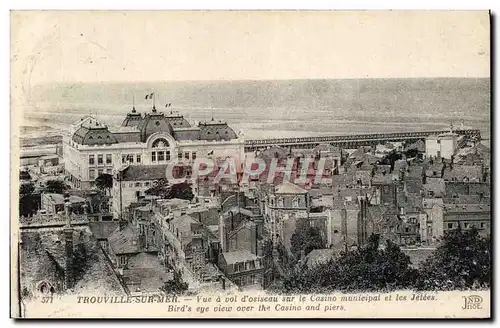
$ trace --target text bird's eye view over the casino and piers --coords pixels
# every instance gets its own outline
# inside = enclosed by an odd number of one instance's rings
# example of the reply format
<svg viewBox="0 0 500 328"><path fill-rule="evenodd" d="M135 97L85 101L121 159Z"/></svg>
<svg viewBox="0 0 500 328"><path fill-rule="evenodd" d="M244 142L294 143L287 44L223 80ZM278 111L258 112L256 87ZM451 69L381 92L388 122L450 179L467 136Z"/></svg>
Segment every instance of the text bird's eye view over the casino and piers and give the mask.
<svg viewBox="0 0 500 328"><path fill-rule="evenodd" d="M327 295L352 295L411 291L409 302L433 300L442 291L471 290L460 303L464 308L479 306L474 292L489 290L491 282L491 111L489 65L489 13L459 12L302 12L45 12L13 12L12 66L18 86L12 90L19 132L15 179L19 181L11 248L15 249L16 283L18 315L29 317L37 308L30 302L74 294L79 305L91 301L90 295L112 295L111 303L146 296L165 301L214 293L256 293L267 300L277 295L314 294L316 302L328 301L326 311L341 311L345 305ZM174 313L184 304L170 301ZM285 304L282 309L301 309Z"/></svg>

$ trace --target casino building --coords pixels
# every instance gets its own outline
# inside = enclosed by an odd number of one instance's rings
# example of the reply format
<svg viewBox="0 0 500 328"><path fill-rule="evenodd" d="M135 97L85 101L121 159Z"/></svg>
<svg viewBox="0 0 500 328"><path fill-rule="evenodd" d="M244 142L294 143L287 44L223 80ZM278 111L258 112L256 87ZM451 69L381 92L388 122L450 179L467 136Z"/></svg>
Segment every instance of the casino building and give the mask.
<svg viewBox="0 0 500 328"><path fill-rule="evenodd" d="M139 166L162 165L174 162L192 163L197 157L217 158L231 156L239 160L244 159L244 139L223 121L212 119L194 126L189 123L183 116L171 111L167 114L160 112L153 106L152 111L145 113L138 113L134 107L126 116L120 127L111 128L91 116L87 116L71 126L69 133L63 139L63 152L65 172L74 188L87 189L92 188L96 177L103 173L112 174L116 170L131 165Z"/></svg>

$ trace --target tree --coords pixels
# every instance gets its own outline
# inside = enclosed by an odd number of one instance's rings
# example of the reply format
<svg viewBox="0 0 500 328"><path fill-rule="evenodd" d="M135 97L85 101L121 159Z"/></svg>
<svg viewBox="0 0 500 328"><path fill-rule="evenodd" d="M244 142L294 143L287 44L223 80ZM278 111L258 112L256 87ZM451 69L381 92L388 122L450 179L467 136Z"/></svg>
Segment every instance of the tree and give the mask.
<svg viewBox="0 0 500 328"><path fill-rule="evenodd" d="M182 278L182 274L180 270L174 270L173 275L173 279L166 281L162 287L160 289L163 293L170 294L179 295L183 293L188 289L188 285Z"/></svg>
<svg viewBox="0 0 500 328"><path fill-rule="evenodd" d="M67 185L63 182L65 181L57 180L47 180L46 183L45 191L49 193L52 193L63 194L65 190L69 189Z"/></svg>
<svg viewBox="0 0 500 328"><path fill-rule="evenodd" d="M20 185L19 194L22 196L34 193L35 189L35 187L33 183L31 182L29 183L25 183Z"/></svg>
<svg viewBox="0 0 500 328"><path fill-rule="evenodd" d="M318 228L310 226L308 221L299 221L295 231L291 238L291 250L297 259L300 259L302 249L306 255L315 249L322 249L326 247L326 243L321 234L321 230Z"/></svg>
<svg viewBox="0 0 500 328"><path fill-rule="evenodd" d="M171 190L171 198L176 198L188 200L192 200L194 197L191 184L187 183L188 182L185 182L181 183L172 185Z"/></svg>
<svg viewBox="0 0 500 328"><path fill-rule="evenodd" d="M366 246L344 253L340 258L337 264L337 269L335 281L336 287L341 290L350 291L377 291L384 290L405 289L413 286L418 274L416 269L410 267L411 262L408 256L401 251L399 246L389 240L387 240L384 248L379 248L379 235L371 235Z"/></svg>
<svg viewBox="0 0 500 328"><path fill-rule="evenodd" d="M462 231L461 228L445 233L443 243L427 260L423 262L419 269L420 273L416 288L426 290L449 290L481 288L488 288L491 284L491 238L480 236L477 229L473 229L466 231Z"/></svg>
<svg viewBox="0 0 500 328"><path fill-rule="evenodd" d="M20 171L19 179L22 180L31 180L31 176L29 172L27 171Z"/></svg>
<svg viewBox="0 0 500 328"><path fill-rule="evenodd" d="M109 174L103 173L98 176L95 181L96 187L106 193L107 192L111 193L111 189L113 186L113 176Z"/></svg>
<svg viewBox="0 0 500 328"><path fill-rule="evenodd" d="M39 193L35 193L35 188L34 184L30 182L31 183L22 184L20 185L19 194L19 216L29 217L36 213L40 207L41 199Z"/></svg>
<svg viewBox="0 0 500 328"><path fill-rule="evenodd" d="M155 196L157 196L161 198L169 198L170 192L170 185L167 180L168 179L160 179L155 182L153 186L145 191L145 194Z"/></svg>
<svg viewBox="0 0 500 328"><path fill-rule="evenodd" d="M192 200L194 197L192 190L191 184L184 182L177 184L170 185L166 179L162 179L157 181L156 185L145 191L146 194L149 195L157 196L163 199L169 199L176 198L188 200Z"/></svg>
<svg viewBox="0 0 500 328"><path fill-rule="evenodd" d="M410 260L395 243L387 241L384 248L379 247L379 235L372 235L367 244L354 250L342 252L338 258L332 259L325 263L319 264L311 268L301 262L289 271L274 288L277 292L286 293L311 293L337 290L348 292L364 292L412 288L417 278L418 271L410 267Z"/></svg>

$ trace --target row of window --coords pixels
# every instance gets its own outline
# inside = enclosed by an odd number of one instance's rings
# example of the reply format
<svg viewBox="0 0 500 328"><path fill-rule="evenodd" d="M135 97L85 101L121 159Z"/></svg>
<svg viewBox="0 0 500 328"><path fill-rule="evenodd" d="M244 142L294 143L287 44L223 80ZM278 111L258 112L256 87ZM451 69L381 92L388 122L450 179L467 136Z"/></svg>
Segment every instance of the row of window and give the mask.
<svg viewBox="0 0 500 328"><path fill-rule="evenodd" d="M89 169L89 180L94 180L100 175L104 174L104 173L108 174L112 174L112 169L110 168L106 169Z"/></svg>
<svg viewBox="0 0 500 328"><path fill-rule="evenodd" d="M135 187L135 188L150 187L151 185L152 184L148 181L143 183L141 182L128 183L130 188Z"/></svg>
<svg viewBox="0 0 500 328"><path fill-rule="evenodd" d="M98 165L112 165L112 154L100 154L96 155L92 154L88 158L88 162L89 166ZM171 157L171 153L167 150L168 151L153 151L151 154L151 161L154 162L170 161ZM141 164L142 161L141 154L122 154L122 163L132 163ZM190 160L194 160L198 157L196 152L178 152L178 160L184 160L182 159Z"/></svg>
<svg viewBox="0 0 500 328"><path fill-rule="evenodd" d="M262 275L258 274L257 275L253 274L251 275L247 275L239 277L234 279L234 283L239 286L244 286L258 284L262 284Z"/></svg>
<svg viewBox="0 0 500 328"><path fill-rule="evenodd" d="M462 228L467 229L471 229L475 227L475 228L484 229L488 227L487 223L485 222L475 223L463 222L461 225ZM456 222L451 222L447 223L447 228L450 229L454 229L458 227L458 223Z"/></svg>
<svg viewBox="0 0 500 328"><path fill-rule="evenodd" d="M88 162L89 166L94 165L96 165L96 156L97 158L97 165L104 165L104 162L107 166L108 165L112 164L112 154L98 154L97 156L93 154L90 154L88 157Z"/></svg>
<svg viewBox="0 0 500 328"><path fill-rule="evenodd" d="M124 185L126 188L127 186L130 188L139 188L146 187L148 188L152 186L152 183L148 181L144 182L129 182L129 183ZM118 182L116 180L114 184L116 188L118 186Z"/></svg>
<svg viewBox="0 0 500 328"><path fill-rule="evenodd" d="M299 207L299 199L296 197L295 196L292 200L292 207ZM284 207L284 200L281 198L280 198L276 201L276 205L279 207ZM271 204L271 206L275 206L275 201L272 197L270 202Z"/></svg>
<svg viewBox="0 0 500 328"><path fill-rule="evenodd" d="M122 164L129 163L133 164L135 158L135 163L140 164L141 162L141 154L122 154Z"/></svg>
<svg viewBox="0 0 500 328"><path fill-rule="evenodd" d="M260 260L254 260L256 261L251 261L235 263L234 266L234 273L239 272L257 269L259 269L261 266Z"/></svg>
<svg viewBox="0 0 500 328"><path fill-rule="evenodd" d="M153 151L151 154L151 161L153 162L157 162L170 161L171 157L171 155L170 151Z"/></svg>

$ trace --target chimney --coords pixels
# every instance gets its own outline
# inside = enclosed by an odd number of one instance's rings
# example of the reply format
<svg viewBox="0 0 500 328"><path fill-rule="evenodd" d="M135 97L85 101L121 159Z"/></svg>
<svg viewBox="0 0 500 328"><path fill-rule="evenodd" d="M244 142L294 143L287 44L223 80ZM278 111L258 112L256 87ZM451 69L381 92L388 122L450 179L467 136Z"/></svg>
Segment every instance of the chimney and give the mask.
<svg viewBox="0 0 500 328"><path fill-rule="evenodd" d="M367 203L366 196L363 196L360 200L360 210L358 226L358 244L362 246L365 242L366 234L366 220L367 212L366 214L367 208Z"/></svg>
<svg viewBox="0 0 500 328"><path fill-rule="evenodd" d="M347 211L344 204L344 208L341 209L341 233L344 238L347 234Z"/></svg>
<svg viewBox="0 0 500 328"><path fill-rule="evenodd" d="M397 208L398 204L398 188L397 184L394 184L394 204Z"/></svg>
<svg viewBox="0 0 500 328"><path fill-rule="evenodd" d="M64 215L66 223L66 227L71 227L71 204L69 200L69 196L67 195L65 195L64 200Z"/></svg>
<svg viewBox="0 0 500 328"><path fill-rule="evenodd" d="M251 253L257 255L258 255L258 248L257 250L258 244L258 235L257 224L253 223L251 226Z"/></svg>
<svg viewBox="0 0 500 328"><path fill-rule="evenodd" d="M222 252L226 252L225 237L224 221L223 217L222 210L219 210L219 238Z"/></svg>
<svg viewBox="0 0 500 328"><path fill-rule="evenodd" d="M226 283L225 278L222 274L221 276L220 274L219 279L221 281L222 285L222 289L225 290L226 290Z"/></svg>

